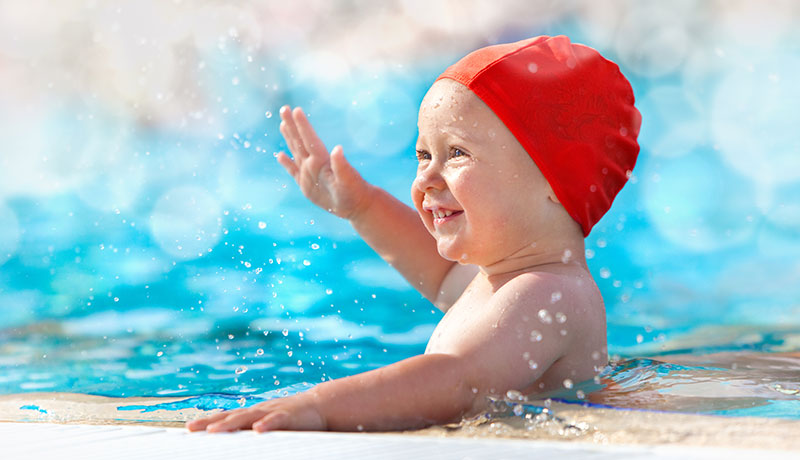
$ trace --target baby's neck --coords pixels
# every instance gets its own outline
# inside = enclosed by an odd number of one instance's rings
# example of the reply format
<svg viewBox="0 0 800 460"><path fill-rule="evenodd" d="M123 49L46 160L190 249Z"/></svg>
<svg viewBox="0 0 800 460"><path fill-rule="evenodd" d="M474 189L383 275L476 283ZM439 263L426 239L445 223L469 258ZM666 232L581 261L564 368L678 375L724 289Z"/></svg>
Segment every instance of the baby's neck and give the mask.
<svg viewBox="0 0 800 460"><path fill-rule="evenodd" d="M582 239L578 241L560 241L554 244L548 245L539 244L527 246L509 256L489 265L480 267L482 273L490 280L494 279L501 280L524 272L557 270L559 266L579 267L589 271L585 258L585 247Z"/></svg>

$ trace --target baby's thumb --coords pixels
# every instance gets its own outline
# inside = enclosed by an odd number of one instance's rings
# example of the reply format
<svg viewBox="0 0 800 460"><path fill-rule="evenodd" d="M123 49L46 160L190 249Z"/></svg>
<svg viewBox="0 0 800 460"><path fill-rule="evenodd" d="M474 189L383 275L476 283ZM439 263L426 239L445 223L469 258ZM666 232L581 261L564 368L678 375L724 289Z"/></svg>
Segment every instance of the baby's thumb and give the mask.
<svg viewBox="0 0 800 460"><path fill-rule="evenodd" d="M347 160L344 156L342 145L336 145L330 153L331 168L336 180L340 180L347 181L356 180L361 178L359 174Z"/></svg>

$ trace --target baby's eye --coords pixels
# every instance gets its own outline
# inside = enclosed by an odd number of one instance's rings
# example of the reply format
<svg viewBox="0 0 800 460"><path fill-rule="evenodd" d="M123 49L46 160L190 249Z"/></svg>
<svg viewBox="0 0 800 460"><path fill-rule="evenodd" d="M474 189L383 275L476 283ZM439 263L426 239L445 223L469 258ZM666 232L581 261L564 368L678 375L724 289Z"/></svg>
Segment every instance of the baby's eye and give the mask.
<svg viewBox="0 0 800 460"><path fill-rule="evenodd" d="M429 152L422 150L416 150L416 154L417 158L418 161L429 160L431 159L431 156Z"/></svg>
<svg viewBox="0 0 800 460"><path fill-rule="evenodd" d="M465 151L460 148L454 146L451 150L451 157L453 157L453 158L466 156L467 154Z"/></svg>

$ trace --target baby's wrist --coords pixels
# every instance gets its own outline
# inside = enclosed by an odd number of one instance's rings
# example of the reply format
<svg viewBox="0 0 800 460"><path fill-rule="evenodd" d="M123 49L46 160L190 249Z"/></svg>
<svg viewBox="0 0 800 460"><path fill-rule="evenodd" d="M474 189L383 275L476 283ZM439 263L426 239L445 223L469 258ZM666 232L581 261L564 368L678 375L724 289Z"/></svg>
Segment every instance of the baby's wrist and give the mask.
<svg viewBox="0 0 800 460"><path fill-rule="evenodd" d="M363 216L367 214L373 203L376 195L381 189L367 182L364 183L364 188L361 193L362 197L358 204L357 204L346 218L351 224L355 224L362 219Z"/></svg>
<svg viewBox="0 0 800 460"><path fill-rule="evenodd" d="M302 399L301 402L302 406L315 413L315 418L319 418L319 431L325 431L329 429L326 414L324 408L324 399L318 390L318 385L308 390L295 396Z"/></svg>

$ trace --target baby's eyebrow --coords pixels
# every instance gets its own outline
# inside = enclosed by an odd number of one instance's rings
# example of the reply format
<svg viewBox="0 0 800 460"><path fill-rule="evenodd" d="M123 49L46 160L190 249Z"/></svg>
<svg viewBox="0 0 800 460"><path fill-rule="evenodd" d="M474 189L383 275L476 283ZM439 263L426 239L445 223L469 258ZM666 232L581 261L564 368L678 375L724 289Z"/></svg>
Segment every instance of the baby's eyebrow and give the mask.
<svg viewBox="0 0 800 460"><path fill-rule="evenodd" d="M450 126L442 130L444 132L449 135L457 137L461 140L469 142L475 142L476 140L474 136L469 131L454 127Z"/></svg>

